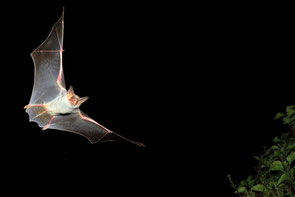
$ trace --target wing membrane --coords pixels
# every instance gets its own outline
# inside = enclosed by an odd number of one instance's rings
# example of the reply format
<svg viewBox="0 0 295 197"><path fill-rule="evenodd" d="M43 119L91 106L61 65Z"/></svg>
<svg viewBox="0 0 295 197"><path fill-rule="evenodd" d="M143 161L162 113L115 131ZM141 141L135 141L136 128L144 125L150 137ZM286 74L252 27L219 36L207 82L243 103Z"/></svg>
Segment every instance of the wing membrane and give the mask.
<svg viewBox="0 0 295 197"><path fill-rule="evenodd" d="M80 110L76 110L78 112L63 116L55 116L54 121L50 124L48 128L62 130L79 134L87 138L91 143L95 143L99 141L103 142L112 141L117 140L115 139L120 138L132 143L133 143L139 146L146 146L140 142L136 142L128 139L109 130L92 119Z"/></svg>
<svg viewBox="0 0 295 197"><path fill-rule="evenodd" d="M63 37L64 27L64 15L63 13L59 20L54 24L48 37L37 49L33 51L31 55L33 59L34 63L35 71L34 85L32 95L30 100L30 104L43 103L48 102L54 98L58 95L62 88L65 88L65 84L62 66Z"/></svg>
<svg viewBox="0 0 295 197"><path fill-rule="evenodd" d="M48 123L52 117L53 116L48 113L47 113L44 107L39 106L36 106L28 108L27 107L26 111L29 115L30 122L31 121L36 122L39 126L40 127L45 127Z"/></svg>
<svg viewBox="0 0 295 197"><path fill-rule="evenodd" d="M99 126L92 122L82 119L81 115L79 114L80 110L75 113L73 113L66 115L59 115L55 116L55 117L51 123L48 128L53 129L62 130L78 134L83 136L87 138L91 143L95 143L101 140L108 132L106 129Z"/></svg>

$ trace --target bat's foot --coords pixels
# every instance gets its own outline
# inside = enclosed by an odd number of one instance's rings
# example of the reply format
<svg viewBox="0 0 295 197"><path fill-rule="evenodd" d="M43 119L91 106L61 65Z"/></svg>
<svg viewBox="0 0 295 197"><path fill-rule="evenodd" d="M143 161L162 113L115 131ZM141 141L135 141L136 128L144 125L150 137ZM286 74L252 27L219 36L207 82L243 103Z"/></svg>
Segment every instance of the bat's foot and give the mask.
<svg viewBox="0 0 295 197"><path fill-rule="evenodd" d="M126 138L116 133L111 131L110 133L111 133L125 140L137 145L143 147L144 147L146 146L142 143L133 141Z"/></svg>
<svg viewBox="0 0 295 197"><path fill-rule="evenodd" d="M139 146L144 147L145 147L145 144L144 144L140 142L135 142L133 143Z"/></svg>
<svg viewBox="0 0 295 197"><path fill-rule="evenodd" d="M50 125L55 116L52 116L48 124L46 125L44 125L46 126L42 128L43 131L47 129L48 129L48 128Z"/></svg>

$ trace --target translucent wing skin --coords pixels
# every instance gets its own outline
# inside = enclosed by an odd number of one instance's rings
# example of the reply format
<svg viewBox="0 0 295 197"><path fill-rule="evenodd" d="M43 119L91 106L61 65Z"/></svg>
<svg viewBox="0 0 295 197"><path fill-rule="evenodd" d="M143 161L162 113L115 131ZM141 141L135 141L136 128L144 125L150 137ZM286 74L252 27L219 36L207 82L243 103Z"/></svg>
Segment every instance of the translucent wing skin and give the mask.
<svg viewBox="0 0 295 197"><path fill-rule="evenodd" d="M48 128L62 130L74 133L81 135L85 137L93 144L93 143L102 142L113 141L118 137L140 146L145 146L145 145L139 142L135 142L130 140L111 131L98 123L92 119L80 110L79 109L75 112L67 115L63 115L55 116L55 117L51 123Z"/></svg>
<svg viewBox="0 0 295 197"><path fill-rule="evenodd" d="M36 107L31 107L26 109L26 111L29 115L29 118L30 122L35 122L37 123L39 127L44 128L48 123L51 120L52 116L51 114L47 113L46 109L44 107L40 106L34 106Z"/></svg>
<svg viewBox="0 0 295 197"><path fill-rule="evenodd" d="M62 60L64 29L64 13L60 18L55 24L46 40L35 50L31 54L34 64L35 70L34 81L34 85L30 101L30 104L37 104L46 103L50 101L56 97L65 87L65 83L63 73L62 64Z"/></svg>
<svg viewBox="0 0 295 197"><path fill-rule="evenodd" d="M82 116L82 112L75 112L77 113L72 113L67 115L63 115L55 116L55 117L51 123L48 128L66 131L78 134L83 136L87 138L91 143L95 143L101 140L109 131L89 121L82 119L81 114ZM83 112L83 116L87 116L84 114Z"/></svg>
<svg viewBox="0 0 295 197"><path fill-rule="evenodd" d="M99 142L103 142L112 141L116 140L118 137L130 142L139 146L145 146L144 144L130 140L106 128L92 119L84 113L79 109L76 109L73 113L62 115L64 114L54 115L54 116L49 113L41 106L32 107L27 109L28 114L38 114L30 117L30 121L38 122L39 127L43 128L47 126L48 129L53 129L66 131L81 135L88 139L92 144ZM51 123L48 125L49 121Z"/></svg>

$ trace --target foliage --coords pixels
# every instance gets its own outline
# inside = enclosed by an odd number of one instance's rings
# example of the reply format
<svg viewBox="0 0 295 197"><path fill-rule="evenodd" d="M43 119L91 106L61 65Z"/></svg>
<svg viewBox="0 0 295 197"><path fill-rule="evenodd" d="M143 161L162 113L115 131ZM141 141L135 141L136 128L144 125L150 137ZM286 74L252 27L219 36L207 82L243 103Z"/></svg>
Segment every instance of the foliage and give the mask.
<svg viewBox="0 0 295 197"><path fill-rule="evenodd" d="M284 132L281 137L275 137L273 140L274 145L267 149L265 147L264 153L259 156L253 156L257 161L257 165L255 169L257 173L255 176L248 176L246 180L241 181L239 184L235 184L232 180L230 175L228 175L229 180L231 184L235 191L234 193L238 196L245 197L258 197L262 196L269 197L295 197L295 105L286 107L286 113L278 113L274 119L276 120L281 119L283 124L287 126L287 132Z"/></svg>

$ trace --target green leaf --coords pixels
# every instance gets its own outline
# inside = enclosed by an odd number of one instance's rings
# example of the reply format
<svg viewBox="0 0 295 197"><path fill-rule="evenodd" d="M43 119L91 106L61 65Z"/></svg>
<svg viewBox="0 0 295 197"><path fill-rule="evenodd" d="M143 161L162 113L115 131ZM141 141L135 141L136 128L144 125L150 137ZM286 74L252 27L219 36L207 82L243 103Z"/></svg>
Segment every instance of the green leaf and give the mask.
<svg viewBox="0 0 295 197"><path fill-rule="evenodd" d="M263 192L265 190L265 186L261 184L257 184L259 185L256 185L251 188L253 192L254 191Z"/></svg>
<svg viewBox="0 0 295 197"><path fill-rule="evenodd" d="M248 192L247 188L245 187L239 187L237 191L239 193L243 193L247 194Z"/></svg>
<svg viewBox="0 0 295 197"><path fill-rule="evenodd" d="M295 114L292 114L292 116L291 114L289 118L291 123L292 122L295 120Z"/></svg>
<svg viewBox="0 0 295 197"><path fill-rule="evenodd" d="M281 156L281 152L276 150L275 152L274 150L273 157L276 158L278 157Z"/></svg>
<svg viewBox="0 0 295 197"><path fill-rule="evenodd" d="M295 152L293 152L286 157L288 158L286 158L290 165L295 159Z"/></svg>
<svg viewBox="0 0 295 197"><path fill-rule="evenodd" d="M282 174L277 183L277 185L279 185L283 182L289 180L291 180L288 174L284 173L285 174Z"/></svg>
<svg viewBox="0 0 295 197"><path fill-rule="evenodd" d="M290 144L292 145L287 146L286 150L289 151L294 149L295 151L295 144Z"/></svg>
<svg viewBox="0 0 295 197"><path fill-rule="evenodd" d="M285 116L280 114L282 114L283 113L278 113L281 115L277 115L279 114L275 115L279 117L279 118L283 117L283 119L282 120L284 125L287 125L295 121L295 105L290 105L292 106L287 106L286 109L287 114Z"/></svg>
<svg viewBox="0 0 295 197"><path fill-rule="evenodd" d="M295 114L295 105L289 105L291 106L287 106L286 109L287 115L289 116L293 114Z"/></svg>
<svg viewBox="0 0 295 197"><path fill-rule="evenodd" d="M258 161L261 159L257 156L253 156L254 159Z"/></svg>
<svg viewBox="0 0 295 197"><path fill-rule="evenodd" d="M279 147L276 145L274 145L269 149L274 150L279 150Z"/></svg>
<svg viewBox="0 0 295 197"><path fill-rule="evenodd" d="M241 181L240 186L246 186L247 185L246 181Z"/></svg>
<svg viewBox="0 0 295 197"><path fill-rule="evenodd" d="M284 125L286 125L290 123L291 122L289 118L288 117L284 117L282 120Z"/></svg>
<svg viewBox="0 0 295 197"><path fill-rule="evenodd" d="M247 177L246 182L248 183L248 187L249 185L250 187L254 185L253 175L252 177L251 175Z"/></svg>
<svg viewBox="0 0 295 197"><path fill-rule="evenodd" d="M269 186L274 187L272 186L276 185L276 183L272 181L270 181L269 184Z"/></svg>
<svg viewBox="0 0 295 197"><path fill-rule="evenodd" d="M279 118L286 116L282 113L277 113L274 118L274 120L281 119Z"/></svg>
<svg viewBox="0 0 295 197"><path fill-rule="evenodd" d="M280 149L281 152L284 153L285 153L285 151L286 147L284 146L283 145Z"/></svg>
<svg viewBox="0 0 295 197"><path fill-rule="evenodd" d="M289 166L287 161L283 161L282 163L284 168L286 168L284 169L288 168L288 166Z"/></svg>
<svg viewBox="0 0 295 197"><path fill-rule="evenodd" d="M277 143L281 141L277 136L273 139L274 144L275 143Z"/></svg>
<svg viewBox="0 0 295 197"><path fill-rule="evenodd" d="M283 166L281 162L282 161L276 161L272 162L272 163L270 167L270 171L283 171Z"/></svg>

